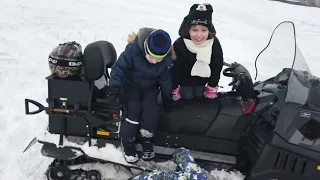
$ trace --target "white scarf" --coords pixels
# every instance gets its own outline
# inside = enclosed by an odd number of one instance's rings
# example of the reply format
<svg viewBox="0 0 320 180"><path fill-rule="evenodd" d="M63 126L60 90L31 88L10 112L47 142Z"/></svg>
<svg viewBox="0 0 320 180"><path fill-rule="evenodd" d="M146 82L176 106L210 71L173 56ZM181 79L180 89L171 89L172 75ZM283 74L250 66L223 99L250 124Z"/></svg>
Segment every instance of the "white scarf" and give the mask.
<svg viewBox="0 0 320 180"><path fill-rule="evenodd" d="M214 41L213 39L207 40L203 43L204 44L198 45L194 44L191 40L185 38L183 39L186 46L189 51L196 54L196 61L191 71L191 74L192 76L209 77L211 76L211 70L209 65L211 61L212 50L212 46Z"/></svg>

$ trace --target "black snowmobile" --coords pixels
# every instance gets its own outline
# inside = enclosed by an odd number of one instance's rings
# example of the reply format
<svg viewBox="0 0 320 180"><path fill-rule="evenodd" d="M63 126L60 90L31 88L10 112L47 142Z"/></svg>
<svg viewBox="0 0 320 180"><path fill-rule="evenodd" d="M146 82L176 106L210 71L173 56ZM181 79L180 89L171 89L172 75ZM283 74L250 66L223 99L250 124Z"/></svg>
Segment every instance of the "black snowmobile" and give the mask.
<svg viewBox="0 0 320 180"><path fill-rule="evenodd" d="M177 101L171 112L162 112L155 140L156 161L170 159L175 148L182 147L188 148L195 159L204 169L220 168L230 170L235 169L239 170L246 176L245 180L311 180L320 179L320 80L311 74L305 61L296 43L294 23L290 22L282 22L275 29L266 48L258 55L255 61L256 70L254 83L247 69L239 63L225 64L229 66L223 70L223 74L231 79L232 90L228 92L220 92L218 98L214 100L181 100ZM86 151L92 147L104 148L107 143L119 146L120 142L118 135L119 128L126 115L126 108L118 101L119 94L104 94L107 85L99 89L94 83L101 78L108 82L108 70L116 60L116 53L112 44L106 41L100 41L89 44L84 51L84 71L82 80L66 80L56 79L52 76L47 77L48 83L48 108L31 99L25 99L26 114L36 114L45 110L49 117L49 123L46 136L37 138L35 142L43 144L41 152L44 156L51 157L55 159L48 169L47 174L48 179L67 180L78 174L90 180L101 179L101 175L98 171L70 170L69 165L97 162L117 164L128 168L145 169L136 165L130 165L90 156ZM36 105L39 109L33 112L29 111L29 103ZM270 66L272 71L267 71ZM142 150L139 144L138 149Z"/></svg>

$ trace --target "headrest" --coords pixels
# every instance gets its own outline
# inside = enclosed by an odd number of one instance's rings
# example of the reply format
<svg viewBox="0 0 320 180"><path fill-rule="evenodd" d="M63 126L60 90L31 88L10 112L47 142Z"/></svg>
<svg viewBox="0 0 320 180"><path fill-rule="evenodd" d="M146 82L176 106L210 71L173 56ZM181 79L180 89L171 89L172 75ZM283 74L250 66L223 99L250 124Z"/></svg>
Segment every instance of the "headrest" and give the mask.
<svg viewBox="0 0 320 180"><path fill-rule="evenodd" d="M111 68L112 64L113 65L117 58L117 54L113 44L107 41L97 41L92 43L88 44L84 50L83 61L83 66L84 76L85 76L87 80L92 81L96 80L100 78L106 73L107 69L107 68Z"/></svg>

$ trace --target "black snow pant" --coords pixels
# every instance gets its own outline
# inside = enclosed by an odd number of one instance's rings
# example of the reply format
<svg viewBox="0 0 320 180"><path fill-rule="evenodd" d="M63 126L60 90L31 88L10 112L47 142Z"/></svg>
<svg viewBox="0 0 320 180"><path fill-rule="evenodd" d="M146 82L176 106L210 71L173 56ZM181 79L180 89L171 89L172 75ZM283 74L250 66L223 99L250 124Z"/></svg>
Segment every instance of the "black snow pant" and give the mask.
<svg viewBox="0 0 320 180"><path fill-rule="evenodd" d="M125 120L121 122L120 131L120 136L124 150L127 155L133 155L136 153L135 146L135 142L137 138L140 134L143 142L144 140L148 145L144 145L142 142L143 151L153 151L152 139L153 139L157 126L160 113L160 107L157 102L157 100L159 93L159 88L155 87L148 89L144 90L138 89L134 89L126 90L124 93L125 104L128 112L127 116Z"/></svg>
<svg viewBox="0 0 320 180"><path fill-rule="evenodd" d="M200 99L204 97L205 87L206 86L180 86L180 94L183 99L189 99L187 100L193 99L195 98Z"/></svg>

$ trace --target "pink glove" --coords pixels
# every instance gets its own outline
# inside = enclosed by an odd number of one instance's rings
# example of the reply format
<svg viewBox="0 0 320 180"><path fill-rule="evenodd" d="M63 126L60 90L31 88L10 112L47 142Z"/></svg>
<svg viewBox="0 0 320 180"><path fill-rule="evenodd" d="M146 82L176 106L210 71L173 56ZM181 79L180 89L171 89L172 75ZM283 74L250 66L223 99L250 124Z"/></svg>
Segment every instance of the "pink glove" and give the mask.
<svg viewBox="0 0 320 180"><path fill-rule="evenodd" d="M173 100L176 101L180 99L181 99L180 90L179 86L178 88L177 88L173 90L172 91L173 96Z"/></svg>
<svg viewBox="0 0 320 180"><path fill-rule="evenodd" d="M219 88L218 86L214 87L212 87L208 85L206 85L206 89L204 94L205 98L212 99L213 99L217 98L218 94L218 90Z"/></svg>

